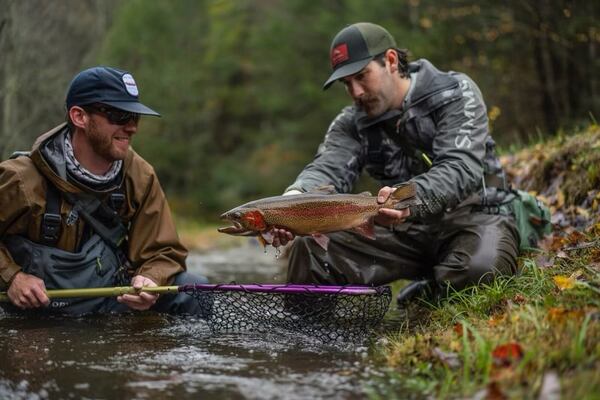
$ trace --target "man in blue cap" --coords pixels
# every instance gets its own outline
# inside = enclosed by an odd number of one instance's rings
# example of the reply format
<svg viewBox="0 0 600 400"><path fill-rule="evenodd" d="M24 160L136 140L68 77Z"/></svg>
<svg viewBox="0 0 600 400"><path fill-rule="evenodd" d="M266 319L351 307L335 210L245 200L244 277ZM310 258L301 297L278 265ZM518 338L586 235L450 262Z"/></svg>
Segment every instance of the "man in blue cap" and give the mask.
<svg viewBox="0 0 600 400"><path fill-rule="evenodd" d="M504 174L494 152L494 142L489 134L486 107L477 85L466 74L440 71L424 58L409 64L406 51L398 48L394 39L384 27L370 23L356 23L341 30L334 38L330 48L331 75L324 84L324 90L336 82L343 84L354 104L343 109L331 124L313 161L305 167L285 194L307 192L324 185L332 185L341 193L350 192L363 169L382 184L377 199L382 204L399 185L412 185L417 193L415 202L404 209L380 209L374 230L375 241L353 232L331 233L327 252L311 238L296 238L290 254L288 281L297 283L384 285L397 279L414 280L399 295L399 303L403 304L420 293L445 293L448 287L460 289L470 285L489 281L499 274L516 273L519 236L512 216L503 213L498 206L506 195ZM276 229L274 245L284 244L293 238L292 232Z"/></svg>
<svg viewBox="0 0 600 400"><path fill-rule="evenodd" d="M130 147L141 115L160 116L156 112L140 102L138 88L132 75L125 71L109 67L94 67L80 72L71 82L66 97L67 121L39 137L27 157L17 157L0 163L0 287L4 287L14 308L31 309L70 314L152 309L165 312L198 314L202 312L194 299L186 294L160 296L144 292L111 298L49 300L45 289L60 289L130 285L136 288L169 284L205 283L205 279L186 272L185 260L187 251L179 240L166 199L153 168Z"/></svg>

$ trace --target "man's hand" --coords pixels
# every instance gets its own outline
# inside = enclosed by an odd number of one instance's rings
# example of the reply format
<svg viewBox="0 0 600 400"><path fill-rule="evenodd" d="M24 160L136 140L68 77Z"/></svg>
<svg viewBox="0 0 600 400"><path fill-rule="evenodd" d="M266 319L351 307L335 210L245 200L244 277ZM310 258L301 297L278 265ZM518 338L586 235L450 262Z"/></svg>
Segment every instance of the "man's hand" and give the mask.
<svg viewBox="0 0 600 400"><path fill-rule="evenodd" d="M273 239L272 246L276 247L284 246L290 242L295 238L294 234L284 229L277 228L273 228L271 232ZM302 192L298 190L291 190L284 193L283 196L292 195L302 194Z"/></svg>
<svg viewBox="0 0 600 400"><path fill-rule="evenodd" d="M158 294L153 294L144 292L140 292L138 295L129 294L125 294L116 298L121 303L125 304L129 307L136 310L147 310L155 304L159 296ZM136 289L140 289L143 287L156 287L157 285L154 281L141 275L137 275L133 277L131 284Z"/></svg>
<svg viewBox="0 0 600 400"><path fill-rule="evenodd" d="M294 234L284 229L277 228L273 228L271 232L273 236L273 239L272 246L277 247L284 246L288 243L292 241L295 237Z"/></svg>
<svg viewBox="0 0 600 400"><path fill-rule="evenodd" d="M50 301L45 291L45 284L39 277L22 272L18 272L12 281L7 292L8 297L14 305L22 309L26 309L37 308L48 305Z"/></svg>
<svg viewBox="0 0 600 400"><path fill-rule="evenodd" d="M380 208L378 214L378 215L375 219L377 223L381 225L390 227L396 225L401 224L405 222L406 218L410 216L410 210L407 208L398 210L389 208ZM385 203L389 197L396 189L386 186L381 188L378 194L377 202L381 204Z"/></svg>

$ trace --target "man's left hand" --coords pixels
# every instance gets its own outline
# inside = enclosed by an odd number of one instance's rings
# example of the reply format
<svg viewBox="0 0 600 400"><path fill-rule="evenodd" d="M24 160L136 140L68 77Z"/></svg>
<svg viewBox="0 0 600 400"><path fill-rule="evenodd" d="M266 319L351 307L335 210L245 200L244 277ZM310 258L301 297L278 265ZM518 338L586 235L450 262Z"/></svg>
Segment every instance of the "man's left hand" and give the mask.
<svg viewBox="0 0 600 400"><path fill-rule="evenodd" d="M389 227L400 224L404 223L410 215L410 208L399 209L399 210L388 208L380 208L378 214L375 219L378 224ZM377 200L379 204L385 203L389 197L396 189L391 187L386 186L381 188L378 194L378 198Z"/></svg>
<svg viewBox="0 0 600 400"><path fill-rule="evenodd" d="M147 310L155 304L159 296L158 294L153 294L145 292L138 292L140 293L135 295L131 294L125 294L116 298L121 303L125 304L131 308L137 310ZM154 281L141 275L137 275L133 277L131 284L136 289L140 289L143 287L156 287L157 285Z"/></svg>

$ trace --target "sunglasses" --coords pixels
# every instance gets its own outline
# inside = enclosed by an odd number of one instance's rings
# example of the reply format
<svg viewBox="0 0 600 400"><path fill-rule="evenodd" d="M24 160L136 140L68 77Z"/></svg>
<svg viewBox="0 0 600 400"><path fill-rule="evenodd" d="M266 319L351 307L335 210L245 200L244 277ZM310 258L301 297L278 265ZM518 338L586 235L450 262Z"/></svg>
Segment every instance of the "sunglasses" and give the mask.
<svg viewBox="0 0 600 400"><path fill-rule="evenodd" d="M136 123L138 123L140 118L140 114L126 111L104 105L99 104L97 105L92 105L83 107L86 111L100 114L104 115L111 124L120 125L124 125L128 124L132 120Z"/></svg>

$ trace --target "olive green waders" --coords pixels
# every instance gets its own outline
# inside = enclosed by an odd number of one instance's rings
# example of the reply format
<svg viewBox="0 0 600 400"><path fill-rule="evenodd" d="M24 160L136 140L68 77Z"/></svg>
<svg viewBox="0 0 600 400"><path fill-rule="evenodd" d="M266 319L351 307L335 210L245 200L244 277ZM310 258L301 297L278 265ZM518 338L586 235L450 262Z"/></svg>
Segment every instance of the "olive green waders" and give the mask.
<svg viewBox="0 0 600 400"><path fill-rule="evenodd" d="M347 231L329 234L330 241L327 252L310 237L296 237L291 251L288 272L288 281L294 283L382 285L400 279L434 279L441 287L449 284L455 289L461 289L469 285L491 281L498 274L512 275L516 273L519 237L514 221L511 217L471 211L471 207L464 207L446 214L435 224L404 223L392 229L375 225L376 241L353 232Z"/></svg>

